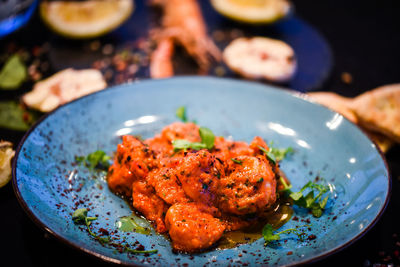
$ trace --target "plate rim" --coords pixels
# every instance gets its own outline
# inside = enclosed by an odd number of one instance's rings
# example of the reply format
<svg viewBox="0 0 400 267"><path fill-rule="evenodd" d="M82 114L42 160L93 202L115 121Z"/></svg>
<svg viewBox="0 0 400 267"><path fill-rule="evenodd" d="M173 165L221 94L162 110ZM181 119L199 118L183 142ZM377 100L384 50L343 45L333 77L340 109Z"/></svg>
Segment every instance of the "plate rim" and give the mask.
<svg viewBox="0 0 400 267"><path fill-rule="evenodd" d="M386 197L384 203L378 213L369 225L348 241L325 252L317 256L305 260L292 263L285 266L292 266L313 263L329 257L347 248L359 240L376 225L376 223L380 220L386 209L390 200L392 192L392 176L385 156L378 146L365 132L361 127L345 118L344 116L337 112L312 100L307 94L297 91L292 90L282 86L276 85L265 84L253 81L244 81L231 78L223 78L207 76L176 76L171 78L161 79L145 79L111 86L101 90L74 100L58 107L52 111L45 114L39 118L32 127L27 130L16 148L12 164L12 182L13 190L17 198L18 202L28 216L39 228L43 229L60 241L79 252L84 252L93 258L98 260L102 260L106 262L128 266L137 266L137 263L125 261L121 260L98 253L93 250L82 247L76 244L63 236L58 234L49 227L34 214L22 196L18 186L16 174L17 164L17 159L26 140L35 129L44 121L49 117L63 108L76 102L81 101L86 98L103 93L109 90L114 90L120 88L134 86L141 83L162 83L165 81L175 80L180 81L196 79L197 80L203 80L241 83L245 85L264 87L270 90L278 90L287 95L329 110L329 111L340 115L358 129L374 146L384 164L388 182Z"/></svg>

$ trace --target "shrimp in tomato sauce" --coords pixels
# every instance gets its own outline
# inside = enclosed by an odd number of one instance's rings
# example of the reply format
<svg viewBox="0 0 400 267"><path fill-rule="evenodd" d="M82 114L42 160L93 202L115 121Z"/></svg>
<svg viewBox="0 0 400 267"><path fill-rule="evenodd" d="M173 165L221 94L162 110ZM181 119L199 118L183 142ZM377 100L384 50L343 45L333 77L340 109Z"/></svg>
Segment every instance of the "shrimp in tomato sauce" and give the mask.
<svg viewBox="0 0 400 267"><path fill-rule="evenodd" d="M160 133L149 139L142 141L132 136L123 136L122 143L118 145L113 165L109 169L107 179L109 187L113 192L132 198L132 206L152 223L158 233L168 233L172 241L172 246L176 251L189 252L197 252L214 246L225 232L241 229L251 226L254 222L254 218L261 217L268 213L277 201L277 182L280 171L278 165L269 161L261 151L270 149L261 137L255 137L250 144L240 141L227 140L222 137L216 137L212 148L202 148L197 150L189 148L177 151L174 147L174 141L181 139L191 142L201 142L198 124L177 122L165 127Z"/></svg>

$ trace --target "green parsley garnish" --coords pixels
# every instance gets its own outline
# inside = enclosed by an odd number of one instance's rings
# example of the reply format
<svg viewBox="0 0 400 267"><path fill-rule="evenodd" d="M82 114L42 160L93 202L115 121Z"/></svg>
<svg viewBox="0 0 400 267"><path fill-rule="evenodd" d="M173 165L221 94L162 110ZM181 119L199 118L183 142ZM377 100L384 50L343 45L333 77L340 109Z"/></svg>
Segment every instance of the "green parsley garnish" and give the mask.
<svg viewBox="0 0 400 267"><path fill-rule="evenodd" d="M288 186L282 177L280 177L280 181L284 187L283 191L292 199L294 204L300 207L306 208L310 210L313 216L318 218L321 217L328 201L329 196L322 198L324 194L329 191L329 187L325 185L318 184L310 181L301 188L299 192L294 192L290 190L291 186ZM306 189L310 190L307 194L303 194ZM314 192L314 191L316 191L316 196Z"/></svg>
<svg viewBox="0 0 400 267"><path fill-rule="evenodd" d="M24 82L27 76L27 69L23 62L18 54L15 54L8 58L3 67L0 71L0 88L7 90L11 90L16 89Z"/></svg>
<svg viewBox="0 0 400 267"><path fill-rule="evenodd" d="M76 156L75 159L78 162L82 163L87 167L91 169L95 169L107 170L111 164L110 163L110 156L109 156L103 151L99 150L94 152L87 155L86 157L82 156Z"/></svg>
<svg viewBox="0 0 400 267"><path fill-rule="evenodd" d="M185 151L188 149L198 150L203 149L212 149L214 146L215 137L211 130L205 127L200 127L199 132L199 134L201 138L201 142L191 142L183 139L179 139L172 141L173 147L174 147L174 151L184 150Z"/></svg>
<svg viewBox="0 0 400 267"><path fill-rule="evenodd" d="M186 113L186 108L185 106L181 106L177 108L176 113L176 117L182 121L182 122L186 122L188 121Z"/></svg>
<svg viewBox="0 0 400 267"><path fill-rule="evenodd" d="M262 146L258 146L260 150L264 153L267 158L271 163L276 164L276 159L274 155L274 154L271 153L271 149L267 150L263 147Z"/></svg>
<svg viewBox="0 0 400 267"><path fill-rule="evenodd" d="M284 148L275 148L270 146L269 150L267 151L264 147L258 146L259 149L264 153L267 158L271 163L276 164L276 162L278 162L282 160L288 155L294 152L293 148L292 147Z"/></svg>
<svg viewBox="0 0 400 267"><path fill-rule="evenodd" d="M237 164L242 165L243 161L242 160L238 160L233 158L231 158L232 161Z"/></svg>
<svg viewBox="0 0 400 267"><path fill-rule="evenodd" d="M86 208L76 209L72 216L72 220L73 220L75 224L81 224L86 225L88 231L90 235L94 237L96 240L101 241L99 242L103 244L109 242L109 237L101 237L92 232L90 228L91 222L92 221L97 220L97 217L88 217L87 215L88 211Z"/></svg>
<svg viewBox="0 0 400 267"><path fill-rule="evenodd" d="M75 224L79 224L86 225L88 231L91 236L92 236L102 244L109 243L107 244L118 246L120 245L112 242L110 242L110 237L101 237L92 232L90 228L91 222L92 221L97 220L97 217L89 217L87 216L88 210L85 208L82 208L75 210L73 214L72 215L72 220L73 220ZM122 249L126 252L135 253L140 253L149 254L158 252L158 250L157 249L151 250L140 250L132 249L126 245L124 245Z"/></svg>
<svg viewBox="0 0 400 267"><path fill-rule="evenodd" d="M265 242L265 244L263 245L267 246L270 242L277 241L281 239L280 235L284 234L288 234L292 233L297 235L301 241L302 240L303 240L305 234L297 229L295 228L286 229L282 231L275 233L274 234L274 230L271 224L267 224L263 227L262 234L264 238Z"/></svg>
<svg viewBox="0 0 400 267"><path fill-rule="evenodd" d="M119 230L126 232L134 232L146 235L148 235L151 233L150 228L144 226L147 222L147 221L134 215L129 215L131 216L126 216L122 217L117 221L116 226L117 226Z"/></svg>

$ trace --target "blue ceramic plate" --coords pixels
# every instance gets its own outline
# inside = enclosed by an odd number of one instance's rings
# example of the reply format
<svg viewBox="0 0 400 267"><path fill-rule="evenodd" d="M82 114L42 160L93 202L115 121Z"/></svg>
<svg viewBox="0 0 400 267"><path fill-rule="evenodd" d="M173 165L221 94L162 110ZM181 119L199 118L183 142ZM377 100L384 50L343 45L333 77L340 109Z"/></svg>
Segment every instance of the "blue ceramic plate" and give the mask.
<svg viewBox="0 0 400 267"><path fill-rule="evenodd" d="M14 163L13 180L15 191L22 205L35 222L63 241L86 252L108 261L136 265L154 264L164 266L182 264L201 266L208 263L221 266L247 263L252 264L289 265L310 262L331 254L355 241L374 225L386 206L390 189L390 180L386 164L376 147L357 127L336 113L312 103L281 89L249 82L211 78L186 77L155 81L146 81L118 86L83 98L61 107L44 118L25 136L18 149ZM176 120L175 115L176 108L183 105L187 106L189 118L197 120L198 124L209 127L216 135L231 136L236 140L250 141L256 134L273 143L277 147L294 147L295 153L280 164L293 184L295 190L317 176L322 177L336 189L327 211L318 220L300 209L296 211L297 220L290 220L282 229L311 224L311 229L305 234L317 237L301 241L294 235L283 236L285 240L264 248L263 239L231 249L209 251L195 255L177 254L172 253L170 242L163 236L153 233L149 235L121 232L116 229L115 223L120 217L132 214L128 204L109 190L101 172L94 172L75 164L75 156L84 155L100 149L111 155L120 141L120 136L127 134L140 135L145 138L152 136L164 126ZM84 228L72 222L71 215L74 208L89 208L89 215L99 217L92 225L95 232L102 227L113 233L112 237L131 244L138 241L147 249L156 248L159 253L146 256L120 253L112 246L102 245L88 234Z"/></svg>

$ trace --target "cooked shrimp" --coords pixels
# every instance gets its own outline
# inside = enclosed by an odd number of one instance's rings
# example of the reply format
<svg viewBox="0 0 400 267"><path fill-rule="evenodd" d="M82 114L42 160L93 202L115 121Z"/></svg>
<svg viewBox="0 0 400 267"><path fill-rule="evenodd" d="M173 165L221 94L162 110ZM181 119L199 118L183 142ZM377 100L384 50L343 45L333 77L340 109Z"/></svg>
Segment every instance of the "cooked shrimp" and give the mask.
<svg viewBox="0 0 400 267"><path fill-rule="evenodd" d="M167 212L165 219L165 222L172 240L172 245L175 250L189 252L193 252L207 248L211 246L220 239L225 229L225 225L220 220L205 212L194 203L179 203L170 207Z"/></svg>
<svg viewBox="0 0 400 267"><path fill-rule="evenodd" d="M167 210L167 206L162 199L161 199L154 193L154 189L145 181L136 181L132 183L132 203L133 207L143 214L145 217L155 223L157 232L162 233L166 231L164 220L164 215Z"/></svg>
<svg viewBox="0 0 400 267"><path fill-rule="evenodd" d="M151 58L150 69L152 78L161 78L168 77L173 75L172 64L173 46L173 42L178 43L183 46L190 56L194 58L198 64L201 70L207 70L210 64L210 58L220 61L221 56L221 52L207 34L205 23L202 16L200 8L196 0L152 0L154 4L158 5L163 9L162 28L155 36L158 41L158 45Z"/></svg>
<svg viewBox="0 0 400 267"><path fill-rule="evenodd" d="M153 186L157 195L167 203L171 205L176 203L180 203L189 202L189 198L186 196L185 192L182 188L180 182L177 177L176 173L173 168L165 167L151 172L150 172L147 179L148 179L149 184Z"/></svg>
<svg viewBox="0 0 400 267"><path fill-rule="evenodd" d="M198 124L177 122L167 126L155 137L142 142L134 137L130 136L123 136L122 144L118 146L114 164L109 168L108 183L112 190L132 198L133 207L154 223L157 232L169 231L174 249L179 251L194 252L208 248L217 242L225 231L231 231L249 227L270 210L276 202L277 178L281 175L277 164L273 164L268 161L263 151L270 149L261 137L255 137L249 146L246 142L226 140L222 137L216 137L213 149L190 150L174 151L173 140L183 139L189 142L201 142ZM248 214L256 215L253 219L249 218Z"/></svg>
<svg viewBox="0 0 400 267"><path fill-rule="evenodd" d="M150 72L150 76L154 78L165 78L170 77L174 75L172 60L173 55L174 51L174 44L173 39L169 38L164 38L158 42L158 47L153 53L151 57Z"/></svg>
<svg viewBox="0 0 400 267"><path fill-rule="evenodd" d="M231 160L236 164L230 169L228 174L220 179L219 198L220 203L219 208L225 212L238 215L243 215L252 213L261 212L269 208L276 200L276 178L272 168L264 156L239 156Z"/></svg>
<svg viewBox="0 0 400 267"><path fill-rule="evenodd" d="M114 164L110 167L107 178L110 189L116 192L122 193L126 196L130 197L133 180L143 180L147 176L149 168L151 168L152 164L150 156L151 152L146 146L133 136L123 136L123 140L122 144L118 145Z"/></svg>
<svg viewBox="0 0 400 267"><path fill-rule="evenodd" d="M223 137L216 137L215 140L215 147L213 151L213 154L219 159L223 161L225 161L229 160L234 157L241 155L253 155L253 151L249 146L247 143L240 141L235 141L227 140Z"/></svg>
<svg viewBox="0 0 400 267"><path fill-rule="evenodd" d="M182 160L174 169L175 174L178 178L186 195L196 202L202 203L210 207L216 204L216 196L220 178L224 175L224 169L222 164L209 152L205 149L198 151L194 151L188 152L186 156Z"/></svg>

